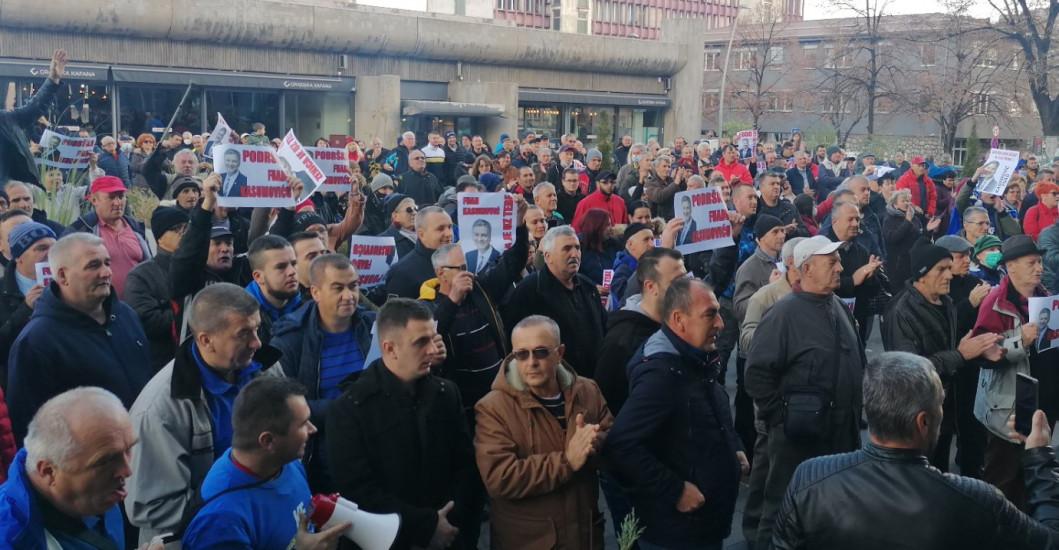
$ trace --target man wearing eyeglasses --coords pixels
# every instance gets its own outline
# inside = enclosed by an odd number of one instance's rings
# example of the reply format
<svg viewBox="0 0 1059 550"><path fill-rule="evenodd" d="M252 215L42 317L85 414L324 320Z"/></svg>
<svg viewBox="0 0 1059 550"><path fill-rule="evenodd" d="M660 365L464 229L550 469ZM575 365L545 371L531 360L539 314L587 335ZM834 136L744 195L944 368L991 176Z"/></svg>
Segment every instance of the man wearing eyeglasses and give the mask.
<svg viewBox="0 0 1059 550"><path fill-rule="evenodd" d="M547 317L534 315L522 320L512 331L513 352L504 361L490 392L475 408L478 423L475 432L476 461L492 500L491 535L494 546L504 548L574 548L597 550L603 549L603 525L598 507L597 461L593 457L600 449L613 419L595 382L577 375L573 369L562 361L565 351L557 324ZM544 521L550 529L539 528Z"/></svg>
<svg viewBox="0 0 1059 550"><path fill-rule="evenodd" d="M436 176L428 171L425 154L420 150L412 150L408 155L409 170L401 175L398 187L400 192L414 199L417 206L422 207L436 204L442 192L441 187Z"/></svg>
<svg viewBox="0 0 1059 550"><path fill-rule="evenodd" d="M662 328L650 337L628 364L630 393L608 436L604 451L618 481L631 487L633 504L646 529L638 543L641 550L688 548L719 550L729 534L739 487L740 475L749 472L749 464L733 428L728 396L718 379L721 358L716 349L717 337L724 325L718 300L709 286L697 278L674 279L665 294L661 310Z"/></svg>

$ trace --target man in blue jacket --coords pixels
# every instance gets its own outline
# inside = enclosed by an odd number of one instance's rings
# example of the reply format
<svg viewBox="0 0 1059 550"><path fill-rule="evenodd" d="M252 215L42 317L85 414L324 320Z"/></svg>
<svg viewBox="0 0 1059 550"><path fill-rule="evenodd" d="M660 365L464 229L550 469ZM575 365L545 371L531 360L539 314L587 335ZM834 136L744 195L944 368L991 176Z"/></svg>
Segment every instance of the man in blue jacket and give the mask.
<svg viewBox="0 0 1059 550"><path fill-rule="evenodd" d="M57 241L48 254L54 280L38 300L31 319L12 346L8 364L8 403L16 439L22 441L31 417L46 400L64 391L81 386L98 386L115 394L128 408L152 375L147 337L135 312L116 297L111 286L110 256L100 237L86 233L72 233Z"/></svg>
<svg viewBox="0 0 1059 550"><path fill-rule="evenodd" d="M129 160L126 154L118 148L117 140L110 136L105 136L100 141L99 149L96 151L98 156L97 166L104 171L106 175L117 177L122 180L126 188L132 188L132 181Z"/></svg>
<svg viewBox="0 0 1059 550"><path fill-rule="evenodd" d="M730 533L740 476L749 470L749 465L733 426L726 392L717 378L720 368L715 339L724 325L718 301L710 287L698 279L683 278L672 281L662 304L663 327L649 339L628 365L630 393L609 434L603 450L618 481L630 488L633 505L647 528L638 543L641 550L690 548L720 550L723 541Z"/></svg>
<svg viewBox="0 0 1059 550"><path fill-rule="evenodd" d="M375 313L359 305L359 277L347 257L339 254L327 254L314 259L310 267L310 292L313 299L293 313L281 318L274 327L271 344L282 352L281 364L286 375L301 382L308 390L307 397L314 423L322 428L331 402L341 394L343 385L356 379L366 366L365 360L370 350ZM310 485L315 492L333 492L322 452L324 432L320 432L310 446L308 466Z"/></svg>
<svg viewBox="0 0 1059 550"><path fill-rule="evenodd" d="M134 451L135 437L125 408L115 395L101 388L81 387L58 395L44 403L34 416L23 449L19 451L9 469L9 479L0 489L0 547L26 549L62 548L69 550L93 550L125 547L124 528L119 503L125 495L125 479L131 474L130 455Z"/></svg>

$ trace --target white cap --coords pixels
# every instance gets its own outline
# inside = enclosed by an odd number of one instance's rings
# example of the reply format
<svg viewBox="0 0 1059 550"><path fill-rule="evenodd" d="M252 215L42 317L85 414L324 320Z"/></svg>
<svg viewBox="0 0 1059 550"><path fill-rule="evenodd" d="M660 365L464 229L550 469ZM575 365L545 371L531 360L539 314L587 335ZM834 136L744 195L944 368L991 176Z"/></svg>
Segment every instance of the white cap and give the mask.
<svg viewBox="0 0 1059 550"><path fill-rule="evenodd" d="M819 235L814 237L806 239L797 244L793 252L794 266L799 269L810 257L818 255L828 255L834 253L845 243L841 242L833 242L825 236Z"/></svg>

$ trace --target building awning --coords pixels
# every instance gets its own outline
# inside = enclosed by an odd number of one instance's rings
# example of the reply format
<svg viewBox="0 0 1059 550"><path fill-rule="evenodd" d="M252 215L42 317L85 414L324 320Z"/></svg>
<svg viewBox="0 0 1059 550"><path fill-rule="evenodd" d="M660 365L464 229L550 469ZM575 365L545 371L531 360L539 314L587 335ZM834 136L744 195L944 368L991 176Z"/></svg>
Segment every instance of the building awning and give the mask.
<svg viewBox="0 0 1059 550"><path fill-rule="evenodd" d="M403 100L402 105L402 114L406 116L425 115L448 116L504 116L506 107L500 104L493 104L471 103L440 101L416 100Z"/></svg>
<svg viewBox="0 0 1059 550"><path fill-rule="evenodd" d="M284 75L261 73L226 71L216 71L174 68L158 68L114 66L112 70L115 82L128 83L174 85L186 86L190 82L200 86L308 91L337 92L349 92L355 90L355 80L351 77L300 75Z"/></svg>
<svg viewBox="0 0 1059 550"><path fill-rule="evenodd" d="M50 69L50 60L34 60L0 59L0 76L41 80L48 76ZM78 63L69 63L66 67L64 79L72 81L83 81L106 82L108 78L108 66Z"/></svg>
<svg viewBox="0 0 1059 550"><path fill-rule="evenodd" d="M653 94L636 94L609 92L579 91L540 89L519 89L519 102L566 103L589 105L610 105L640 107L670 107L671 100L667 95Z"/></svg>

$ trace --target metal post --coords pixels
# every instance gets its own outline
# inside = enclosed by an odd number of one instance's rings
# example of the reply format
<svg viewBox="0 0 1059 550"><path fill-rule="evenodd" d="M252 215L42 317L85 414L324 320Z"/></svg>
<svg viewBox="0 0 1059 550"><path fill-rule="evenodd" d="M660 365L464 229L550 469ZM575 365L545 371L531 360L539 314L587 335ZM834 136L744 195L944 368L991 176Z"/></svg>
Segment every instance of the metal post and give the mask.
<svg viewBox="0 0 1059 550"><path fill-rule="evenodd" d="M726 93L726 81L730 58L730 55L733 44L737 26L739 11L742 6L738 4L736 11L736 16L733 20L725 54L724 62L722 70L718 106L718 138L723 137L724 131L724 109Z"/></svg>

